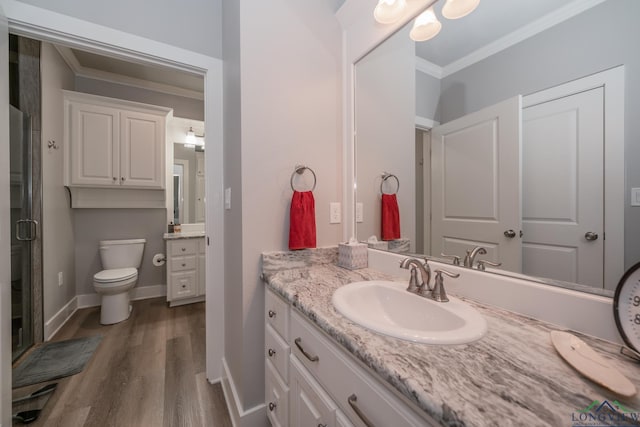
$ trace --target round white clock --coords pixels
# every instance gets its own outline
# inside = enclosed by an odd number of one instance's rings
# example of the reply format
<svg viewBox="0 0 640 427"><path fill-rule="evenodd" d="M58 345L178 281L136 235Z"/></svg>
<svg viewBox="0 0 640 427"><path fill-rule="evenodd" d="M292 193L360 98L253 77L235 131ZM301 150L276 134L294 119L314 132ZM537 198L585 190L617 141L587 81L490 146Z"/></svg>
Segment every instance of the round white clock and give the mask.
<svg viewBox="0 0 640 427"><path fill-rule="evenodd" d="M636 352L640 352L640 263L637 263L627 271L621 279L616 289L614 297L614 317L619 332L625 343Z"/></svg>

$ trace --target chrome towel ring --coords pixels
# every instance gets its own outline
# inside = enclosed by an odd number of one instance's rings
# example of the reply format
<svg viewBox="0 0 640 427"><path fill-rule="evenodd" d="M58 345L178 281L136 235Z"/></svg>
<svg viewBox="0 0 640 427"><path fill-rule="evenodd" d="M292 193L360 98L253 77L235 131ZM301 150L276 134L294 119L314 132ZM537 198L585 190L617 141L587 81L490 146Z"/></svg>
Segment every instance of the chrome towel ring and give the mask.
<svg viewBox="0 0 640 427"><path fill-rule="evenodd" d="M309 167L308 167L304 165L296 165L295 169L291 176L290 181L290 183L292 191L300 191L295 189L293 182L294 178L296 174L301 175L303 174L305 170L306 170L310 171L313 176L313 185L311 190L304 190L307 191L314 191L316 187L317 180L315 172Z"/></svg>
<svg viewBox="0 0 640 427"><path fill-rule="evenodd" d="M397 194L399 190L400 185L399 180L396 175L388 173L389 172L383 172L382 175L382 180L380 184L380 193L383 194ZM384 193L383 191L383 187L384 183L390 178L394 178L396 180L397 186L395 192L391 193Z"/></svg>

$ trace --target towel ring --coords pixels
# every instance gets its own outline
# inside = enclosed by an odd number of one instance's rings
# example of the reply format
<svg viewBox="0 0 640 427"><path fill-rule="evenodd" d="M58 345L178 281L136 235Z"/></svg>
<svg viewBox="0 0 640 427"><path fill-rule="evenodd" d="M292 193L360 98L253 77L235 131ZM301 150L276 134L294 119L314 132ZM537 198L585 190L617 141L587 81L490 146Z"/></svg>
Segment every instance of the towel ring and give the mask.
<svg viewBox="0 0 640 427"><path fill-rule="evenodd" d="M314 181L313 184L312 189L309 191L314 191L316 187L317 180L315 172L310 168L304 165L296 165L295 169L291 176L290 181L290 183L292 191L297 191L294 187L293 181L296 174L301 175L303 174L305 170L306 170L310 171L313 176Z"/></svg>
<svg viewBox="0 0 640 427"><path fill-rule="evenodd" d="M380 193L383 194L388 194L383 192L383 185L387 179L392 178L396 179L397 187L394 193L387 193L390 194L397 194L399 190L400 185L399 180L396 175L385 172L383 172L382 176L382 180L380 184Z"/></svg>

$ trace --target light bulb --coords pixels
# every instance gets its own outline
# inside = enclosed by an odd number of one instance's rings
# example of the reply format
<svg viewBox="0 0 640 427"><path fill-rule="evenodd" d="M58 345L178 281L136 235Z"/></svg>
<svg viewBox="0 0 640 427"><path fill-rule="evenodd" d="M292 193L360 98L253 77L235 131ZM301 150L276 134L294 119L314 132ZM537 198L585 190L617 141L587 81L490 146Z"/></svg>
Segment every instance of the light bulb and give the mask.
<svg viewBox="0 0 640 427"><path fill-rule="evenodd" d="M406 4L406 0L379 0L377 5L374 10L374 17L376 21L382 24L391 24L398 21L402 17Z"/></svg>
<svg viewBox="0 0 640 427"><path fill-rule="evenodd" d="M430 7L416 18L412 29L410 33L410 38L415 41L420 42L429 40L436 36L440 32L442 25L438 20L434 12L433 7Z"/></svg>
<svg viewBox="0 0 640 427"><path fill-rule="evenodd" d="M185 140L185 144L194 145L196 144L196 138L192 128L190 127L189 131L187 132Z"/></svg>
<svg viewBox="0 0 640 427"><path fill-rule="evenodd" d="M442 9L442 14L445 18L450 19L456 19L461 18L467 15L477 8L480 0L447 0L445 4Z"/></svg>

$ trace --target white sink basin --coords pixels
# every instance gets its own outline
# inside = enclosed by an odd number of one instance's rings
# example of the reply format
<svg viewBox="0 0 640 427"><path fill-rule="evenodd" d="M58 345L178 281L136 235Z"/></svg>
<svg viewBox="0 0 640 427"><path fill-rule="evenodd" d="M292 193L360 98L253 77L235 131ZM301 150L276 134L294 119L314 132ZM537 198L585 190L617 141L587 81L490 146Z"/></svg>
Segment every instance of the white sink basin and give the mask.
<svg viewBox="0 0 640 427"><path fill-rule="evenodd" d="M472 342L483 337L487 330L486 319L472 307L459 299L449 296L449 302L442 303L407 292L405 283L385 281L365 281L348 284L340 288L333 294L332 301L337 311L352 321L375 332L410 341L431 344L460 344Z"/></svg>

